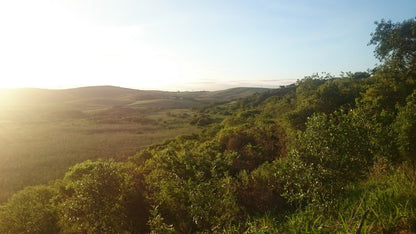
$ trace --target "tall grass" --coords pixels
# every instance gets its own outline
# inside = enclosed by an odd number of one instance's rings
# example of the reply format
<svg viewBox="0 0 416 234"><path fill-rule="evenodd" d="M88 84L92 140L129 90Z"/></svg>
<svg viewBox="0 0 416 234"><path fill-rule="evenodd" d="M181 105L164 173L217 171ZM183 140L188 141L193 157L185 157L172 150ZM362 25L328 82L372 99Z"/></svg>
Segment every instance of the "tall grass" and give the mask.
<svg viewBox="0 0 416 234"><path fill-rule="evenodd" d="M286 218L282 225L278 225L278 231L285 233L416 233L416 177L412 168L405 164L398 168L388 170L383 174L378 174L374 173L365 181L361 183L349 185L345 194L338 202L338 206L329 211L324 209L319 209L312 204L304 209L296 212Z"/></svg>
<svg viewBox="0 0 416 234"><path fill-rule="evenodd" d="M390 171L383 175L373 175L369 180L362 184L350 186L349 191L345 199L340 208L339 217L344 224L341 230L345 232L352 232L357 229L357 225L362 224L363 228L362 233L371 232L396 233L397 232L416 232L416 188L415 183L416 179L412 169L405 164L401 167Z"/></svg>
<svg viewBox="0 0 416 234"><path fill-rule="evenodd" d="M15 192L27 186L42 184L55 179L62 177L69 167L86 160L106 159L125 160L147 146L179 135L193 133L199 131L196 127L189 125L190 117L176 121L174 116L168 116L165 110L146 116L154 122L144 123L131 121L116 118L110 115L87 114L79 118L64 118L57 116L46 119L41 117L42 112L32 112L25 119L15 118L0 118L0 203L5 201ZM113 118L113 123L97 121L97 116L103 119ZM191 110L183 110L185 114Z"/></svg>

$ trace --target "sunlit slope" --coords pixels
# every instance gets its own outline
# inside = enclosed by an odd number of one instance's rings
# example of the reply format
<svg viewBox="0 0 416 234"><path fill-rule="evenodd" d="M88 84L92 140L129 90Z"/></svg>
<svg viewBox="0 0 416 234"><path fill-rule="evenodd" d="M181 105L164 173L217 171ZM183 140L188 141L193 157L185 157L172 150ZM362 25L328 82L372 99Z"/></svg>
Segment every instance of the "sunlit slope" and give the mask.
<svg viewBox="0 0 416 234"><path fill-rule="evenodd" d="M82 104L90 105L94 104L98 106L132 104L138 101L168 99L168 100L179 99L191 100L192 99L196 102L219 101L228 101L234 99L247 97L255 93L263 92L269 90L264 88L234 88L225 90L209 92L205 91L193 92L173 92L150 90L140 90L109 86L94 86L90 87L85 87L60 90L36 89L32 88L12 89L8 89L0 90L0 107L14 107L18 106L29 107L34 107L31 105L64 105L76 107L86 107Z"/></svg>
<svg viewBox="0 0 416 234"><path fill-rule="evenodd" d="M195 113L191 108L200 107L216 101L221 102L229 100L235 97L235 90L224 91L221 96L208 97L209 92L173 92L138 90L109 86L96 86L62 90L28 89L0 90L0 202L5 200L16 191L26 186L44 183L59 177L72 165L90 159L101 159L114 158L118 160L123 160L147 146L178 135L191 133L199 131L197 127L189 125ZM254 89L243 94L247 95L258 91Z"/></svg>
<svg viewBox="0 0 416 234"><path fill-rule="evenodd" d="M238 88L233 88L224 90L209 92L205 92L200 95L199 94L199 98L207 99L222 100L229 100L247 97L255 93L261 93L266 91L270 89L265 88L261 88L241 87L236 87Z"/></svg>

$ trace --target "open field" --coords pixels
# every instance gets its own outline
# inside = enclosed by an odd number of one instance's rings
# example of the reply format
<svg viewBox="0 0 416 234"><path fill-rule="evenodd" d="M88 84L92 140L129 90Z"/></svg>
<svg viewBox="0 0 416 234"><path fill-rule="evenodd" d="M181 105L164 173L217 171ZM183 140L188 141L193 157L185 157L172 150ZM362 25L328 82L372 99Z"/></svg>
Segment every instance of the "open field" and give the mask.
<svg viewBox="0 0 416 234"><path fill-rule="evenodd" d="M15 191L29 185L44 183L61 176L70 166L88 159L101 159L113 158L121 160L133 155L143 147L178 135L198 131L195 127L185 124L173 126L161 125L153 123L148 124L134 123L100 123L87 119L70 119L70 120L51 122L28 122L24 123L14 122L0 122L0 153L1 157L0 164L0 200L8 197Z"/></svg>
<svg viewBox="0 0 416 234"><path fill-rule="evenodd" d="M117 160L123 160L149 145L184 134L199 132L198 128L189 124L195 114L192 108L201 107L215 101L226 101L238 96L240 91L233 90L229 93L233 98L227 98L222 91L221 96L217 98L215 93L201 92L177 92L143 91L113 87L87 87L78 89L62 90L47 90L29 89L6 91L0 92L0 201L4 201L15 192L29 185L41 184L62 177L69 167L77 163L90 159L104 159L113 158ZM250 89L244 89L244 96L250 93Z"/></svg>

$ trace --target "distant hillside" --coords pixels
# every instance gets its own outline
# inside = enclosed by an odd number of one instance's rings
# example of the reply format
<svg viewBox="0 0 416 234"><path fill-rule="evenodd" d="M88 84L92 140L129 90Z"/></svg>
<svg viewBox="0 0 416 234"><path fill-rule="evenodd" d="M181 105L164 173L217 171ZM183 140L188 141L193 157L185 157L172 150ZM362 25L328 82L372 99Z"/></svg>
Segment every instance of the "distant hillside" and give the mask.
<svg viewBox="0 0 416 234"><path fill-rule="evenodd" d="M224 90L208 92L205 92L198 97L201 98L214 99L219 100L217 99L224 100L229 100L243 98L253 95L255 93L260 93L268 91L270 89L265 88L261 88L241 87L236 87L238 88L233 88Z"/></svg>
<svg viewBox="0 0 416 234"><path fill-rule="evenodd" d="M70 166L88 159L108 158L125 159L146 146L183 134L189 134L201 131L199 127L204 124L220 121L225 115L215 114L207 118L194 109L213 106L209 104L221 104L259 92L267 90L252 88L238 88L213 92L172 92L152 90L140 90L110 86L95 86L58 90L29 88L0 90L0 139L0 159L3 163L0 167L0 202L4 201L12 194L23 187L47 182L60 177ZM50 168L53 164L53 170L45 170L41 168Z"/></svg>
<svg viewBox="0 0 416 234"><path fill-rule="evenodd" d="M0 90L0 106L24 106L26 107L36 105L36 106L48 104L49 105L69 105L75 107L82 107L94 105L99 106L128 105L139 106L142 104L147 106L151 103L156 103L162 99L164 103L169 102L171 108L173 103L179 103L179 107L183 107L183 103L177 100L185 100L192 107L198 106L204 103L210 102L229 101L233 99L243 98L251 95L255 93L267 91L267 89L255 88L236 88L211 92L202 91L198 92L174 92L151 90L140 90L110 86L93 86L86 87L58 90L39 89L29 88ZM142 103L140 102L148 100Z"/></svg>
<svg viewBox="0 0 416 234"><path fill-rule="evenodd" d="M61 91L31 90L38 95L64 97L72 104L51 106L10 110L15 113L5 120L0 119L0 233L286 233L416 233L416 48L411 42L416 41L416 18L395 24L383 20L379 23L370 43L376 46L375 54L383 63L371 72L349 72L336 77L327 74L307 76L293 84L264 92L264 89L238 88L214 92L170 92L129 90L113 87L91 87ZM84 108L63 111L61 106L71 107ZM56 108L55 112L47 117L44 112ZM8 112L0 107L0 114ZM18 112L24 119L19 121Z"/></svg>

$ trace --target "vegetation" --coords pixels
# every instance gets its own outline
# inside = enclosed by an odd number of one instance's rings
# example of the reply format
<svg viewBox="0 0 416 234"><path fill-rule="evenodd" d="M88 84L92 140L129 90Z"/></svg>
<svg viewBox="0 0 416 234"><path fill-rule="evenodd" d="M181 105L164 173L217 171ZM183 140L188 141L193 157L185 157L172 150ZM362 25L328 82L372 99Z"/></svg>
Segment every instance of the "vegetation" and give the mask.
<svg viewBox="0 0 416 234"><path fill-rule="evenodd" d="M181 136L146 147L126 161L118 162L111 160L86 161L72 167L62 178L45 185L25 188L12 196L0 209L0 231L4 233L28 232L33 233L57 232L68 233L272 233L280 232L287 233L409 233L416 232L416 105L415 101L416 79L415 61L416 19L411 19L400 23L378 22L370 43L376 46L375 54L383 63L371 72L342 73L339 78L328 74L307 76L295 84L259 93L236 101L216 103L199 109L197 114L169 112L166 116L179 116L200 127L201 131ZM96 120L121 119L125 121L135 116L135 109L125 108L96 110L86 114ZM175 123L165 120L168 125Z"/></svg>
<svg viewBox="0 0 416 234"><path fill-rule="evenodd" d="M241 97L266 90L247 88L225 90L220 93L202 92L169 92L136 90L114 87L87 87L82 88L63 90L23 89L13 90L0 90L0 161L0 202L6 201L12 194L25 187L47 183L52 180L62 178L69 167L86 160L111 159L118 161L124 161L132 155L150 145L180 135L200 132L199 126L204 122L199 121L196 125L191 125L192 121L203 115L212 122L221 120L225 115L204 114L197 112L192 108L210 105L215 107L220 102L226 102L234 97Z"/></svg>

